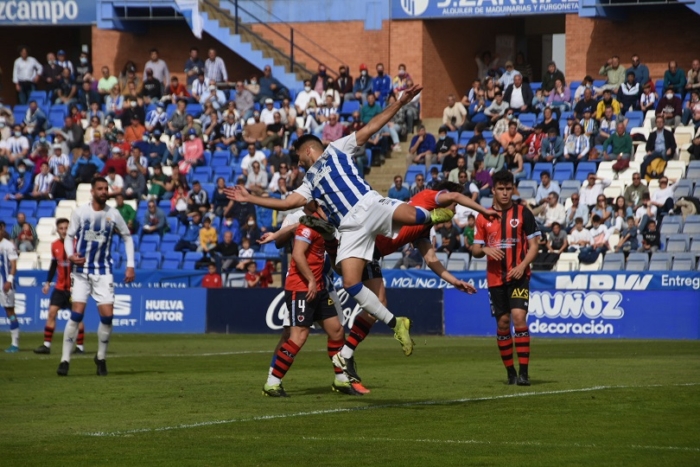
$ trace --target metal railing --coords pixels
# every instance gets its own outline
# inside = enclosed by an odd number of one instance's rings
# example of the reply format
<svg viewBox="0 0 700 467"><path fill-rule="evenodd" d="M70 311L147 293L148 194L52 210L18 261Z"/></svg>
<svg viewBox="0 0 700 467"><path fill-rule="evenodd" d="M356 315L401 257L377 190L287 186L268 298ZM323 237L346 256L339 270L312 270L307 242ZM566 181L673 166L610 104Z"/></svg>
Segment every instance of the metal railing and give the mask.
<svg viewBox="0 0 700 467"><path fill-rule="evenodd" d="M289 60L289 71L293 74L296 67L311 73L307 68L295 61L296 57L301 54L305 55L318 65L326 66L327 72L337 78L338 73L323 61L295 42L296 36L301 37L315 48L322 52L328 58L344 64L343 60L336 56L319 44L278 17L268 11L262 6L255 2L246 2L264 10L264 14L276 20L275 25L282 25L286 30L286 35L273 27L248 9L242 6L240 0L220 0L232 5L233 16L225 9L210 0L202 0L202 2L219 13L227 17L234 22L234 31L237 35L241 29L255 36L262 42L271 48L279 51ZM287 44L289 52L283 51L256 33L251 26L255 24L260 25ZM246 23L240 20L242 15L254 22Z"/></svg>

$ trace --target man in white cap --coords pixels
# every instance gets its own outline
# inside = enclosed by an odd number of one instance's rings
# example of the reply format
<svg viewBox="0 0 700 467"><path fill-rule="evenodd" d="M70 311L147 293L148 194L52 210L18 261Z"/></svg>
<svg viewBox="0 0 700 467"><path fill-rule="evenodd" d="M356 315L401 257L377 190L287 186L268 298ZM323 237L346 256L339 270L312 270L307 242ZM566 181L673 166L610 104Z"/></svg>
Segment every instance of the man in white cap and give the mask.
<svg viewBox="0 0 700 467"><path fill-rule="evenodd" d="M274 107L274 100L271 98L266 98L264 102L265 107L261 110L260 117L260 121L267 125L274 124L274 114L276 110Z"/></svg>
<svg viewBox="0 0 700 467"><path fill-rule="evenodd" d="M52 146L53 152L48 161L51 173L55 175L58 174L58 166L62 165L70 169L71 162L67 154L63 153L63 145L55 142Z"/></svg>

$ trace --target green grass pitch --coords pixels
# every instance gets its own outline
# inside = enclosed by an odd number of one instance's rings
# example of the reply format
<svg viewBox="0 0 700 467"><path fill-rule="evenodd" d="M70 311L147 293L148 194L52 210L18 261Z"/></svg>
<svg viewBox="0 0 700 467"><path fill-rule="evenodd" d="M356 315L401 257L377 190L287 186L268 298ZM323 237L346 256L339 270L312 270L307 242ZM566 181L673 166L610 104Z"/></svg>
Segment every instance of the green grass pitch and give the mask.
<svg viewBox="0 0 700 467"><path fill-rule="evenodd" d="M109 377L97 378L92 360L96 336L86 336L88 355L73 360L68 378L57 377L61 333L57 333L52 356L35 356L30 349L41 342L40 334L23 334L20 354L0 354L0 466L188 466L248 465L319 466L458 466L467 465L590 466L609 465L700 466L700 342L619 340L532 340L531 387L507 386L495 339L417 337L414 355L406 359L394 339L370 335L357 351L358 368L372 394L353 398L331 392L332 370L322 335L311 337L284 381L290 399L274 399L261 396L275 336L208 335L188 336L121 335L114 333L107 358Z"/></svg>

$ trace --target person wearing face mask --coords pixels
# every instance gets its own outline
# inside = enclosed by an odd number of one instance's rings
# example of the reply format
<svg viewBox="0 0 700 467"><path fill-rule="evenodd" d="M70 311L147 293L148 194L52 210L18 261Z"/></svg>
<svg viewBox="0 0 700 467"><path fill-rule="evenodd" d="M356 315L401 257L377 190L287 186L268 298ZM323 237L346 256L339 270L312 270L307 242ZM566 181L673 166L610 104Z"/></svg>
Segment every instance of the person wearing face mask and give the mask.
<svg viewBox="0 0 700 467"><path fill-rule="evenodd" d="M397 95L402 91L408 88L407 84L407 80L410 80L411 78L410 74L406 70L406 65L402 63L403 64L399 64L397 77L396 75L392 82L392 89L394 94Z"/></svg>
<svg viewBox="0 0 700 467"><path fill-rule="evenodd" d="M208 57L204 64L204 70L207 81L214 80L215 84L220 82L224 83L228 81L228 76L225 63L222 58L217 56L216 49L210 48L208 51Z"/></svg>
<svg viewBox="0 0 700 467"><path fill-rule="evenodd" d="M304 89L298 93L294 103L298 114L303 115L307 108L308 104L311 99L315 99L316 102L322 102L320 95L313 89L310 80L304 80Z"/></svg>
<svg viewBox="0 0 700 467"><path fill-rule="evenodd" d="M146 116L145 123L145 127L148 132L152 132L156 130L163 131L167 126L167 121L168 119L167 114L165 111L165 106L163 102L156 103L156 108L148 112Z"/></svg>
<svg viewBox="0 0 700 467"><path fill-rule="evenodd" d="M86 74L92 75L93 71L93 67L89 60L87 52L81 52L77 66L75 68L75 75L76 81L81 87L85 79Z"/></svg>
<svg viewBox="0 0 700 467"><path fill-rule="evenodd" d="M202 94L199 102L203 105L207 103L211 103L212 107L217 110L226 104L226 97L223 91L217 89L216 82L210 79L208 88Z"/></svg>
<svg viewBox="0 0 700 467"><path fill-rule="evenodd" d="M436 151L439 155L443 156L448 153L451 147L456 144L456 143L452 137L447 135L449 129L445 124L439 128L438 135L438 139L436 143Z"/></svg>
<svg viewBox="0 0 700 467"><path fill-rule="evenodd" d="M10 200L19 201L26 198L31 191L32 185L31 181L32 179L32 173L27 168L26 164L21 160L17 165L17 169L11 179L9 185L9 193L5 195L5 200Z"/></svg>
<svg viewBox="0 0 700 467"><path fill-rule="evenodd" d="M656 107L656 116L659 117L659 116L663 117L665 126L674 128L680 125L682 113L682 99L675 95L672 87L666 87L665 90L664 96L660 98Z"/></svg>
<svg viewBox="0 0 700 467"><path fill-rule="evenodd" d="M322 95L327 88L327 71L325 65L319 64L318 68L317 73L313 74L310 79L310 85L313 90L317 92L317 94Z"/></svg>
<svg viewBox="0 0 700 467"><path fill-rule="evenodd" d="M556 129L550 128L548 132L548 136L542 140L541 147L541 153L542 161L551 162L558 160L563 157L564 151L564 143L562 138L557 135Z"/></svg>
<svg viewBox="0 0 700 467"><path fill-rule="evenodd" d="M260 91L260 87L257 76L252 76L248 81L246 85L245 84L246 89L250 91L253 94L254 98L258 96Z"/></svg>
<svg viewBox="0 0 700 467"><path fill-rule="evenodd" d="M42 71L42 79L45 83L49 98L53 102L55 99L54 93L57 88L62 75L63 67L57 64L55 55L52 51L47 54L47 64Z"/></svg>
<svg viewBox="0 0 700 467"><path fill-rule="evenodd" d="M376 65L377 76L372 80L372 91L379 102L382 106L392 90L392 80L389 75L385 74L384 66L381 62Z"/></svg>
<svg viewBox="0 0 700 467"><path fill-rule="evenodd" d="M337 89L341 97L341 101L344 100L344 96L353 92L353 77L349 75L347 66L341 65L339 69L339 75L336 82L337 84Z"/></svg>
<svg viewBox="0 0 700 467"><path fill-rule="evenodd" d="M179 162L179 168L181 173L186 174L188 173L191 167L201 166L205 164L205 160L203 155L204 151L203 143L202 139L198 137L195 129L190 129L187 134L187 140L183 142L184 153L183 154L183 160Z"/></svg>
<svg viewBox="0 0 700 467"><path fill-rule="evenodd" d="M162 83L158 79L154 77L154 72L149 66L150 62L149 62L144 72L144 78L142 91L144 102L147 104L154 103L160 100L162 96Z"/></svg>
<svg viewBox="0 0 700 467"><path fill-rule="evenodd" d="M244 121L246 121L253 115L255 100L255 96L247 89L245 87L243 81L236 81L236 87L235 102L236 108L240 113Z"/></svg>
<svg viewBox="0 0 700 467"><path fill-rule="evenodd" d="M368 74L368 70L366 64L361 64L359 68L360 70L360 76L355 80L352 92L345 95L345 100L357 100L362 102L366 102L367 96L372 90L373 77Z"/></svg>
<svg viewBox="0 0 700 467"><path fill-rule="evenodd" d="M272 71L270 66L265 66L263 70L263 75L260 79L259 84L259 91L257 95L259 102L265 102L266 99L270 98L274 100L282 100L289 97L289 90L278 80L272 75Z"/></svg>
<svg viewBox="0 0 700 467"><path fill-rule="evenodd" d="M139 102L138 98L134 97L130 97L124 107L125 107L121 117L122 122L130 122L134 119L138 119L141 123L145 121L145 110L143 106Z"/></svg>
<svg viewBox="0 0 700 467"><path fill-rule="evenodd" d="M5 145L7 149L8 157L9 162L16 166L28 156L30 147L28 138L21 132L21 126L17 124L13 128L12 136L5 141Z"/></svg>
<svg viewBox="0 0 700 467"><path fill-rule="evenodd" d="M46 115L39 107L35 100L31 100L29 103L29 107L25 113L24 124L24 132L32 136L36 137L39 132L47 128L47 120Z"/></svg>

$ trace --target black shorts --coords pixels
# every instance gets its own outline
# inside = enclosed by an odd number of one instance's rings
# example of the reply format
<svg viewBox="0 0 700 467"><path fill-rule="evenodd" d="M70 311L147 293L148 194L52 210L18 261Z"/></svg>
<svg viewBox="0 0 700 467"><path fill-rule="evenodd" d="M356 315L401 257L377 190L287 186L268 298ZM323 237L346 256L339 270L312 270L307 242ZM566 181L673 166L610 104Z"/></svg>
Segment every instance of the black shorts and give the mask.
<svg viewBox="0 0 700 467"><path fill-rule="evenodd" d="M372 279L383 278L381 267L378 260L374 260L367 263L363 271L362 280L363 282Z"/></svg>
<svg viewBox="0 0 700 467"><path fill-rule="evenodd" d="M529 300L529 277L523 277L522 278L497 287L490 287L488 290L492 316L498 318L506 313L510 313L512 309L524 309L527 313Z"/></svg>
<svg viewBox="0 0 700 467"><path fill-rule="evenodd" d="M57 289L54 289L51 295L50 300L50 306L55 306L61 309L71 309L71 295L70 291L66 291Z"/></svg>
<svg viewBox="0 0 700 467"><path fill-rule="evenodd" d="M298 326L311 327L315 321L319 321L338 316L334 303L326 289L321 289L310 303L306 301L306 292L297 292L285 290L285 300L290 320L290 326Z"/></svg>

